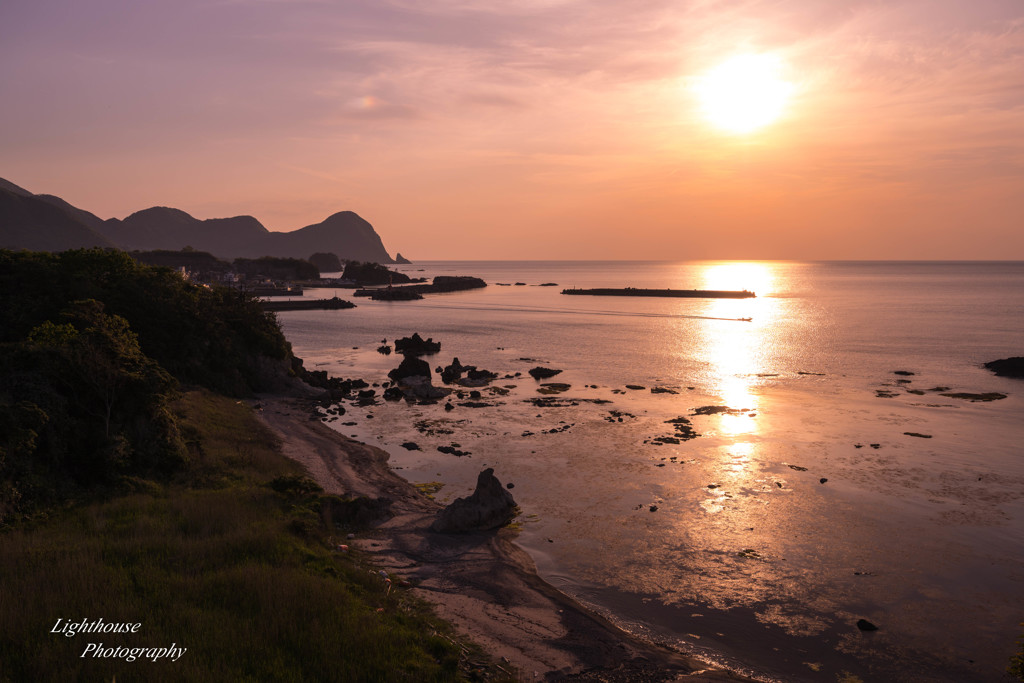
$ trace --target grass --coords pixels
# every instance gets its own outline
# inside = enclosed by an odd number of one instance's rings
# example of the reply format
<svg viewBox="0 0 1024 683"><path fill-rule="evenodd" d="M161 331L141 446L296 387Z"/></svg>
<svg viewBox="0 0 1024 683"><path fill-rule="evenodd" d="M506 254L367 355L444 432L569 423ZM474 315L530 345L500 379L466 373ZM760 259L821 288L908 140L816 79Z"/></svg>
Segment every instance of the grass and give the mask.
<svg viewBox="0 0 1024 683"><path fill-rule="evenodd" d="M319 511L322 494L303 477L297 465L277 453L277 443L244 405L206 392L192 391L177 403L176 412L191 454L189 468L169 483L134 481L131 494L58 512L32 527L17 528L0 535L0 681L51 680L108 681L454 681L467 677L466 651L423 603L397 588L389 591L380 574L353 553L337 554L328 538L348 530L343 520L326 525ZM105 647L187 647L178 661L81 657L87 643L102 642ZM141 622L137 634L78 634L71 638L50 631L58 621ZM497 671L493 666L482 673L485 678Z"/></svg>

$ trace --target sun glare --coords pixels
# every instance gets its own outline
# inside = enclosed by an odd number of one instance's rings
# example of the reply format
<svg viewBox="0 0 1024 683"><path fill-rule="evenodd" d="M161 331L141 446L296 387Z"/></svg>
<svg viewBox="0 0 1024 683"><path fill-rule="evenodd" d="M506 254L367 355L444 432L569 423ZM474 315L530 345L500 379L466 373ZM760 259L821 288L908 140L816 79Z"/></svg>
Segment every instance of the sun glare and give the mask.
<svg viewBox="0 0 1024 683"><path fill-rule="evenodd" d="M732 58L712 69L699 79L696 85L696 91L705 115L713 125L732 133L748 133L768 125L779 118L793 90L793 85L783 79L781 62L777 57L761 54L744 54Z"/></svg>

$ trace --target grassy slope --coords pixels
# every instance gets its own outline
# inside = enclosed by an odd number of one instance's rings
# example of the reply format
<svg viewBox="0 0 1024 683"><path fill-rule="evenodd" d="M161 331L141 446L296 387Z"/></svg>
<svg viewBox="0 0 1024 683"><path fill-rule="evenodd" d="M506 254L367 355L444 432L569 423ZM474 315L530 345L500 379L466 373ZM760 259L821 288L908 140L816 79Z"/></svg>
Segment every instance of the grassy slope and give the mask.
<svg viewBox="0 0 1024 683"><path fill-rule="evenodd" d="M198 390L187 394L175 406L193 455L188 472L172 483L137 482L133 493L103 502L75 507L29 529L16 529L0 536L0 680L147 680L228 681L422 681L459 679L460 648L443 635L446 628L424 606L395 588L387 596L382 578L350 554L337 554L320 519L316 495L280 494L265 485L276 476L299 474L298 466L278 454L273 437L255 420L247 406ZM89 642L102 642L105 646L189 648L177 662L80 657ZM137 634L79 634L71 638L49 632L59 617L68 621L102 618L107 622L141 622Z"/></svg>

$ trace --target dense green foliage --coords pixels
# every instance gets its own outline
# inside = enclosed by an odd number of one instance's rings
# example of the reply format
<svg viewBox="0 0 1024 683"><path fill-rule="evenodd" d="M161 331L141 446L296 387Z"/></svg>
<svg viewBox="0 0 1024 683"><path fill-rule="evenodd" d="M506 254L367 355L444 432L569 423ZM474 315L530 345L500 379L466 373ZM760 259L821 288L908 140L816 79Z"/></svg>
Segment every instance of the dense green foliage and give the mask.
<svg viewBox="0 0 1024 683"><path fill-rule="evenodd" d="M175 396L179 382L203 385L230 395L246 395L288 372L290 350L273 316L264 312L255 298L234 290L196 287L169 269L142 266L123 252L89 249L56 254L0 251L0 526L38 510L116 483L125 476L165 476L182 465L186 453L166 404Z"/></svg>
<svg viewBox="0 0 1024 683"><path fill-rule="evenodd" d="M255 419L247 405L195 390L170 405L196 456L171 482L138 481L134 493L61 511L46 522L0 533L0 574L5 580L0 596L0 681L442 681L459 679L459 649L425 607L397 586L391 588L353 552L341 553L332 539L355 529L342 519L325 520L320 508L329 497L302 476L298 465L277 454L275 439ZM187 647L179 661L80 657L88 643L103 642L105 647ZM57 620L99 619L142 624L137 634L79 634L71 638L51 631Z"/></svg>
<svg viewBox="0 0 1024 683"><path fill-rule="evenodd" d="M170 250L135 251L129 253L137 261L146 265L163 266L176 269L184 268L191 273L198 273L201 279L209 280L232 271L231 263L218 258L208 252L187 248L178 251Z"/></svg>
<svg viewBox="0 0 1024 683"><path fill-rule="evenodd" d="M171 269L140 265L124 252L89 249L54 254L0 250L0 343L23 343L33 329L47 321L57 322L71 302L92 299L102 303L107 314L123 317L137 336L141 351L183 382L195 383L230 394L243 395L264 385L268 361L286 362L291 352L273 316L263 311L255 297L233 289L199 287L185 281Z"/></svg>
<svg viewBox="0 0 1024 683"><path fill-rule="evenodd" d="M308 260L322 273L327 272L337 272L342 271L343 267L341 262L336 254L332 252L325 253L318 252L311 255Z"/></svg>
<svg viewBox="0 0 1024 683"><path fill-rule="evenodd" d="M278 442L243 402L201 389L180 390L182 383L197 383L234 395L259 389L271 366L283 373L292 357L275 319L244 293L193 286L169 269L142 266L120 251L87 250L52 254L0 251L0 608L0 682L37 680L126 681L461 681L465 649L456 644L430 610L338 544L337 540L386 510L389 502L327 495L280 452ZM178 661L82 656L90 642L108 648L188 648ZM139 632L65 635L51 632L58 623L102 619L108 623L140 623Z"/></svg>
<svg viewBox="0 0 1024 683"><path fill-rule="evenodd" d="M350 280L362 285L373 285L404 284L410 282L411 278L405 274L394 271L379 263L351 261L346 263L343 275L344 279Z"/></svg>
<svg viewBox="0 0 1024 683"><path fill-rule="evenodd" d="M235 271L248 277L260 276L278 280L306 280L319 278L319 269L308 261L294 258L272 257L267 256L256 259L236 258L233 263Z"/></svg>

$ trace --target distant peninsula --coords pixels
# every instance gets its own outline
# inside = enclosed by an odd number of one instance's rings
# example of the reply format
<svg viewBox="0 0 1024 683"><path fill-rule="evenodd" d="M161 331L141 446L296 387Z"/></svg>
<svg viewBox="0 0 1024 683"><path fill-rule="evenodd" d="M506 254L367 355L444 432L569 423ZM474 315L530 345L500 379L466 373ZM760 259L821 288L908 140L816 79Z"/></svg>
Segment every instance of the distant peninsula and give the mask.
<svg viewBox="0 0 1024 683"><path fill-rule="evenodd" d="M313 253L333 253L345 260L391 264L398 262L390 256L372 225L354 212L344 211L333 214L321 222L288 232L271 232L251 215L200 220L181 210L167 207L153 207L136 212L121 220L114 218L105 220L54 195L36 194L0 178L0 248L55 252L69 249L91 247L115 247L129 251L180 250L188 247L224 258L254 258L266 256L308 259Z"/></svg>

